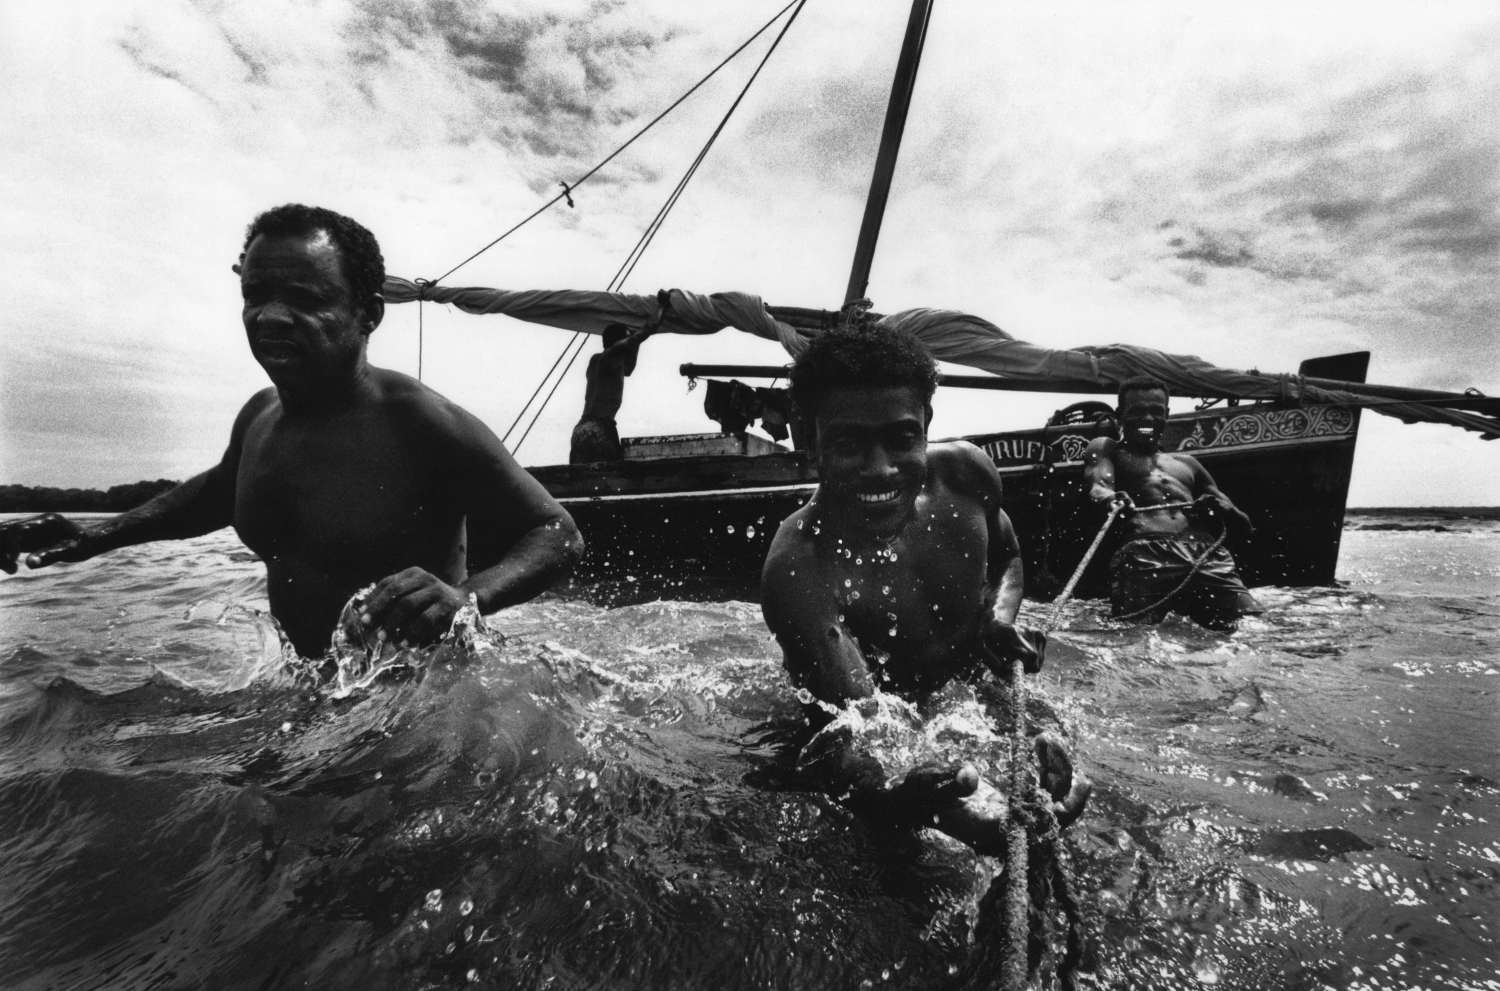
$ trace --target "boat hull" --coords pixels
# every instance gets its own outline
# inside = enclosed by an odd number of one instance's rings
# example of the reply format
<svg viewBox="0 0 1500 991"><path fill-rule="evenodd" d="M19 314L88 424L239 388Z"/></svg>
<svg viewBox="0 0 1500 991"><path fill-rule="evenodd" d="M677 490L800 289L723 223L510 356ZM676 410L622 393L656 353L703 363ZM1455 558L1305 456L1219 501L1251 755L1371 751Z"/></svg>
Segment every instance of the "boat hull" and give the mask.
<svg viewBox="0 0 1500 991"><path fill-rule="evenodd" d="M572 512L590 548L569 587L602 602L620 602L656 599L757 599L760 570L778 523L805 502L816 486L816 466L806 451L751 456L730 454L534 468L533 473ZM1247 585L1303 586L1333 584L1360 419L1358 408L1328 405L1253 404L1209 407L1169 418L1163 448L1195 456L1257 527L1252 539L1229 545ZM1105 510L1087 499L1081 460L1087 442L1113 425L1101 422L967 436L993 459L1005 485L1004 506L1020 536L1030 597L1052 598L1075 570L1105 519ZM1362 381L1367 353L1306 361L1303 374L1333 374ZM1108 559L1115 542L1108 537L1084 573L1077 594L1088 598L1106 593Z"/></svg>

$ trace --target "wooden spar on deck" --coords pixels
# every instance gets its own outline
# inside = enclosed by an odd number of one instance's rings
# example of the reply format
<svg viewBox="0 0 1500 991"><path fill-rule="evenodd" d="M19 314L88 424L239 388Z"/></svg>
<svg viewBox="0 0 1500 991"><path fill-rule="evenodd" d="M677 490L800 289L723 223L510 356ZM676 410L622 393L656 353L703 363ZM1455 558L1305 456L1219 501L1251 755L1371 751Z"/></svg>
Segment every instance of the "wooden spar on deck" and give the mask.
<svg viewBox="0 0 1500 991"><path fill-rule="evenodd" d="M1360 402L1340 405L1385 405L1392 402L1407 402L1478 411L1500 416L1500 398L1478 395L1353 382L1310 376L1297 376L1303 383L1323 389L1364 393ZM996 376L939 373L939 384L944 387L1040 393L1116 395L1115 386L1074 382L1059 384L1020 381ZM790 366L686 363L679 367L680 375L688 378L713 377L782 379L788 376ZM1229 392L1201 390L1191 398L1212 399L1244 398Z"/></svg>
<svg viewBox="0 0 1500 991"><path fill-rule="evenodd" d="M912 94L933 0L913 0L903 45L897 64L870 190L868 195L845 299L846 303L865 297L877 239L889 193Z"/></svg>

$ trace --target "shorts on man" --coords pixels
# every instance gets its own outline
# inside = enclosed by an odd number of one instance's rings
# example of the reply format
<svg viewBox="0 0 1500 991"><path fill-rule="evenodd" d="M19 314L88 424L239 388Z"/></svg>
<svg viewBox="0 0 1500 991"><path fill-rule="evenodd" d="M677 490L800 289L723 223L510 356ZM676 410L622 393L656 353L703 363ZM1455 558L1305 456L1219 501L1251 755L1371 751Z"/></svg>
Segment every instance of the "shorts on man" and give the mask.
<svg viewBox="0 0 1500 991"><path fill-rule="evenodd" d="M1179 611L1208 626L1230 623L1242 615L1263 613L1262 608L1241 580L1230 552L1213 540L1194 534L1144 535L1130 539L1117 550L1110 561L1112 616L1157 621L1169 611Z"/></svg>

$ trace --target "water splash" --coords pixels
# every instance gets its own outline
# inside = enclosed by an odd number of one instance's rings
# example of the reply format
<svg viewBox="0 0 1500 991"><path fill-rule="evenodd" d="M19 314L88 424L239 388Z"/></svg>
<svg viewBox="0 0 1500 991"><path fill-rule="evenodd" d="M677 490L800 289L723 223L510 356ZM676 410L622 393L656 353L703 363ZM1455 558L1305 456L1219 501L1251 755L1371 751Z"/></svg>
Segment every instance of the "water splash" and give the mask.
<svg viewBox="0 0 1500 991"><path fill-rule="evenodd" d="M375 588L373 584L356 592L343 607L327 655L316 663L317 679L326 682L327 693L334 698L345 698L357 691L367 689L383 677L422 671L442 649L446 656L478 658L503 646L504 636L488 628L479 610L476 596L471 594L466 604L455 613L448 630L434 646L403 646L390 640L383 629L369 630L361 620L364 604ZM295 666L305 676L310 665L303 661Z"/></svg>

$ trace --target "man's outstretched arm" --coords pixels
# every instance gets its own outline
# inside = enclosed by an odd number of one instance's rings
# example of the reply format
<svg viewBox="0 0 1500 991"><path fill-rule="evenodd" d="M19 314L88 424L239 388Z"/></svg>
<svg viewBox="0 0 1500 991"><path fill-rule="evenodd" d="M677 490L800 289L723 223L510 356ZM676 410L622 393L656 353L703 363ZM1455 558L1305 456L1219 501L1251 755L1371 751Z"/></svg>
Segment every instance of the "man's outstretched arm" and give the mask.
<svg viewBox="0 0 1500 991"><path fill-rule="evenodd" d="M232 524L236 474L244 431L274 393L267 389L250 400L237 416L228 446L219 464L129 511L87 527L53 513L0 525L0 570L14 574L22 554L28 567L37 568L60 562L79 562L118 548L165 539L183 539L206 534Z"/></svg>
<svg viewBox="0 0 1500 991"><path fill-rule="evenodd" d="M22 554L29 568L39 568L62 562L80 562L117 548L164 539L182 539L208 533L230 524L232 512L232 484L224 484L216 467L174 487L133 510L86 527L54 513L0 525L0 569L15 574Z"/></svg>

